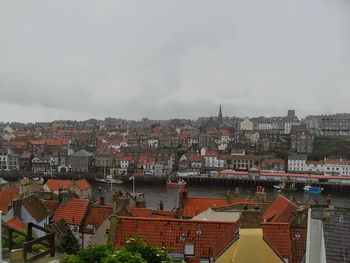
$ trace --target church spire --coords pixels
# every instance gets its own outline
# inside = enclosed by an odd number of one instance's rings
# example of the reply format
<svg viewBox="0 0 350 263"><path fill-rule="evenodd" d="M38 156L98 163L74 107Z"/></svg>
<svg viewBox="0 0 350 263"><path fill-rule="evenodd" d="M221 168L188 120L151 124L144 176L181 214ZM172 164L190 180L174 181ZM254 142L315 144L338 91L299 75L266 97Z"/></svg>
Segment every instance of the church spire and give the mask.
<svg viewBox="0 0 350 263"><path fill-rule="evenodd" d="M218 120L220 123L221 125L223 123L222 108L220 103L219 113L218 116Z"/></svg>

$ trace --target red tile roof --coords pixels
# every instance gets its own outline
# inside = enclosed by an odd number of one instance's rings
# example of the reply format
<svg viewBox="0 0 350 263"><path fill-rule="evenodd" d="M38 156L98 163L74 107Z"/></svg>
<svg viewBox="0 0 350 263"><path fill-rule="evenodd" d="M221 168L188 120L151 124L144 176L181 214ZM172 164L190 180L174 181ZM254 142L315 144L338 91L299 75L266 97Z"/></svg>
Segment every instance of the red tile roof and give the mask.
<svg viewBox="0 0 350 263"><path fill-rule="evenodd" d="M201 156L191 156L189 157L189 161L192 161L190 162L195 161L202 161L203 157Z"/></svg>
<svg viewBox="0 0 350 263"><path fill-rule="evenodd" d="M113 208L110 206L93 206L88 213L86 221L86 226L91 225L93 225L95 229L98 229L103 222L113 213Z"/></svg>
<svg viewBox="0 0 350 263"><path fill-rule="evenodd" d="M54 222L63 219L66 223L74 225L81 225L88 208L89 202L89 200L85 199L79 199L71 198L73 199L69 199L66 203L60 205L56 210L52 218L53 223Z"/></svg>
<svg viewBox="0 0 350 263"><path fill-rule="evenodd" d="M75 181L76 186L81 190L85 190L91 188L91 186L86 179L82 179Z"/></svg>
<svg viewBox="0 0 350 263"><path fill-rule="evenodd" d="M217 255L218 251L217 250L214 256L214 250L220 247L222 251L230 245L236 238L236 232L240 224L239 222L232 224L232 222L214 222L190 220L166 219L135 218L131 217L118 217L118 223L116 227L115 240L114 244L115 248L125 245L125 238L132 236L137 236L145 238L150 244L155 244L166 248L172 252L184 253L184 249L185 243L190 243L194 244L195 254L194 262L199 262L199 258L210 258Z"/></svg>
<svg viewBox="0 0 350 263"><path fill-rule="evenodd" d="M11 228L21 232L26 232L24 231L28 228L27 227L26 223L22 221L16 217L14 217L5 223Z"/></svg>
<svg viewBox="0 0 350 263"><path fill-rule="evenodd" d="M0 193L0 209L5 215L8 211L8 207L12 202L15 199L19 196L19 188L15 187L5 187Z"/></svg>
<svg viewBox="0 0 350 263"><path fill-rule="evenodd" d="M186 201L183 206L183 216L186 217L193 217L202 212L205 211L210 208L217 207L221 207L229 205L242 204L249 204L256 203L256 201L255 200L247 199L242 199L234 198L232 199L232 203L228 203L227 198L199 198L189 197Z"/></svg>
<svg viewBox="0 0 350 263"><path fill-rule="evenodd" d="M281 159L266 159L262 160L263 165L264 163L267 164L274 164L278 163L281 164L285 164L285 160Z"/></svg>
<svg viewBox="0 0 350 263"><path fill-rule="evenodd" d="M298 206L296 205L288 199L281 195L278 195L266 211L263 216L264 221L271 222L287 223L291 223L297 213Z"/></svg>
<svg viewBox="0 0 350 263"><path fill-rule="evenodd" d="M56 191L60 189L64 189L67 190L69 189L71 185L71 181L69 180L50 179L49 179L48 180L46 183L46 184L52 191Z"/></svg>

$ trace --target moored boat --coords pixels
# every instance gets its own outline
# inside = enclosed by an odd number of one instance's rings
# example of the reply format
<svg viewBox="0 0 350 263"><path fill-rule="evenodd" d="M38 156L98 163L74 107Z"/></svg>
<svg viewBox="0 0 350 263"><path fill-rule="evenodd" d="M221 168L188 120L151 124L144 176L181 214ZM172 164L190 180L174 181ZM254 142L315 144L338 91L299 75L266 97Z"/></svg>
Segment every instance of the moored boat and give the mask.
<svg viewBox="0 0 350 263"><path fill-rule="evenodd" d="M323 188L315 186L307 185L303 187L303 189L305 193L316 194L320 194L322 192Z"/></svg>
<svg viewBox="0 0 350 263"><path fill-rule="evenodd" d="M166 182L166 187L169 188L175 188L184 187L186 186L186 182L184 180L180 179L176 182L172 182L169 178Z"/></svg>
<svg viewBox="0 0 350 263"><path fill-rule="evenodd" d="M114 184L122 184L123 182L122 180L118 179L114 179L111 175L107 175L106 178L95 178L95 181L99 183Z"/></svg>

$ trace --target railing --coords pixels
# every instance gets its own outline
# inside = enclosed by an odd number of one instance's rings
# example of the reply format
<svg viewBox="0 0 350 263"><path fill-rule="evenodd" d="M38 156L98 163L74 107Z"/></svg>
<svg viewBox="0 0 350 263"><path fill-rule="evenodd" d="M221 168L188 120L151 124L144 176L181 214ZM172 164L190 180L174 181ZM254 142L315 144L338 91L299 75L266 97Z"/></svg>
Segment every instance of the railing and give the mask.
<svg viewBox="0 0 350 263"><path fill-rule="evenodd" d="M3 229L4 229L3 233L2 238L8 242L9 251L11 252L12 249L23 248L23 260L26 262L32 262L35 260L45 256L45 255L50 254L51 258L55 256L55 234L49 230L33 223L28 223L28 229L27 234L21 232L11 228L5 224L3 224ZM26 241L19 244L14 243L14 233L24 237ZM33 228L44 232L45 234L44 236L37 238L33 238ZM33 253L33 245L42 245L46 249L37 253Z"/></svg>

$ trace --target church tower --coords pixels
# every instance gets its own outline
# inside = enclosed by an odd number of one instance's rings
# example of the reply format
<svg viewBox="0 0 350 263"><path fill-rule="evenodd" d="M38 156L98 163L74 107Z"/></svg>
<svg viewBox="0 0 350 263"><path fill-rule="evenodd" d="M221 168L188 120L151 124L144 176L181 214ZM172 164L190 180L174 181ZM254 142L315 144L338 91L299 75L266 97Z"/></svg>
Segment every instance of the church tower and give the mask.
<svg viewBox="0 0 350 263"><path fill-rule="evenodd" d="M222 112L221 103L220 105L218 117L218 121L220 122L221 125L223 123L223 119Z"/></svg>

